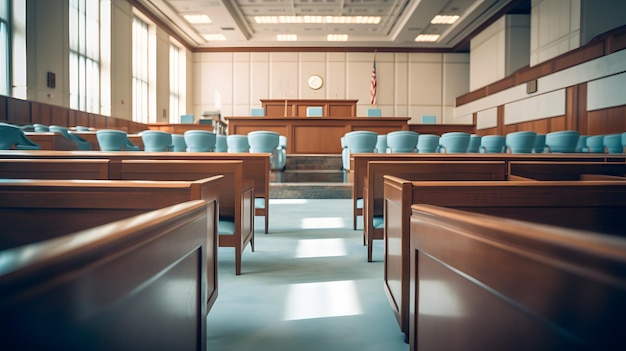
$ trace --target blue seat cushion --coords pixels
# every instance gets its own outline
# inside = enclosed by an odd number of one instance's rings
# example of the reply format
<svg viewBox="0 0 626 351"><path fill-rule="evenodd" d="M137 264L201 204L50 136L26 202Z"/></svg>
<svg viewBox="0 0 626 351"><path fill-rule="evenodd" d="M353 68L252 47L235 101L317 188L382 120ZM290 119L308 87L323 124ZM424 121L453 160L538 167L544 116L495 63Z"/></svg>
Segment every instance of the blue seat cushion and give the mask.
<svg viewBox="0 0 626 351"><path fill-rule="evenodd" d="M223 234L234 235L235 233L235 225L234 220L226 219L220 219L218 225L218 232L219 234Z"/></svg>
<svg viewBox="0 0 626 351"><path fill-rule="evenodd" d="M255 198L254 202L255 206L255 208L265 208L265 198Z"/></svg>
<svg viewBox="0 0 626 351"><path fill-rule="evenodd" d="M373 227L376 229L383 229L384 227L384 217L382 216L374 216L373 219Z"/></svg>

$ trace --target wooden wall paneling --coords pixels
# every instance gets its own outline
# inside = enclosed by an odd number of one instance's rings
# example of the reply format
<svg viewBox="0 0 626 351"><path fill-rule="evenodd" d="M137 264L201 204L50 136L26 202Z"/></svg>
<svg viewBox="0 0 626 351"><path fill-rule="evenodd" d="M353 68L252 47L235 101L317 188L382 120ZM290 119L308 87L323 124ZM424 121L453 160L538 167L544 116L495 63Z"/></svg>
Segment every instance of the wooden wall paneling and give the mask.
<svg viewBox="0 0 626 351"><path fill-rule="evenodd" d="M25 100L13 98L9 98L7 102L7 120L11 123L22 125L30 124L31 112L31 103Z"/></svg>
<svg viewBox="0 0 626 351"><path fill-rule="evenodd" d="M8 98L5 96L0 96L0 121L6 121L7 119L7 102Z"/></svg>
<svg viewBox="0 0 626 351"><path fill-rule="evenodd" d="M69 123L68 112L69 111L67 108L59 106L51 106L51 124L62 126L70 127L74 127L75 125L76 124Z"/></svg>
<svg viewBox="0 0 626 351"><path fill-rule="evenodd" d="M607 41L605 48L605 52L607 55L626 48L626 27L623 27L621 31L611 36Z"/></svg>
<svg viewBox="0 0 626 351"><path fill-rule="evenodd" d="M89 115L88 113L90 124L90 126L99 129L106 129L106 117L99 115L90 113Z"/></svg>
<svg viewBox="0 0 626 351"><path fill-rule="evenodd" d="M582 135L586 135L588 132L588 122L587 99L587 95L588 89L587 82L583 84L579 84L577 88L577 92L578 92L576 97L577 101L576 114L576 128Z"/></svg>
<svg viewBox="0 0 626 351"><path fill-rule="evenodd" d="M506 133L504 126L505 114L505 106L503 105L499 105L496 110L497 116L496 115L497 120L496 133L494 134L501 135L505 135Z"/></svg>
<svg viewBox="0 0 626 351"><path fill-rule="evenodd" d="M606 127L605 134L610 134L621 133L626 131L626 116L625 114L626 110L626 106L620 106L616 107L607 109L607 122Z"/></svg>
<svg viewBox="0 0 626 351"><path fill-rule="evenodd" d="M37 102L31 102L31 112L30 123L37 123L47 125L55 124L52 121L52 107L53 106Z"/></svg>
<svg viewBox="0 0 626 351"><path fill-rule="evenodd" d="M532 67L527 66L521 69L514 73L516 82L518 84L523 84L527 82L541 77L550 74L554 72L552 61L547 61ZM496 93L495 89L492 93Z"/></svg>
<svg viewBox="0 0 626 351"><path fill-rule="evenodd" d="M551 131L550 126L550 119L542 119L538 120L530 121L528 130L534 131L539 134L546 134Z"/></svg>
<svg viewBox="0 0 626 351"><path fill-rule="evenodd" d="M79 125L89 127L93 127L90 122L88 113L83 111L75 111L75 125Z"/></svg>
<svg viewBox="0 0 626 351"><path fill-rule="evenodd" d="M477 131L477 134L481 136L492 135L502 135L498 132L498 128L497 127L493 127L493 128L482 129L482 130Z"/></svg>
<svg viewBox="0 0 626 351"><path fill-rule="evenodd" d="M567 68L572 67L591 60L604 56L604 41L600 41L598 42L589 44L557 57L553 60L554 64L554 70L559 71Z"/></svg>
<svg viewBox="0 0 626 351"><path fill-rule="evenodd" d="M548 131L551 132L556 131L565 130L569 129L567 124L567 120L566 116L560 116L558 117L553 117L546 120L549 122L549 127Z"/></svg>
<svg viewBox="0 0 626 351"><path fill-rule="evenodd" d="M589 111L587 114L587 135L597 135L604 134L605 127L607 118L607 110L596 110L594 111Z"/></svg>
<svg viewBox="0 0 626 351"><path fill-rule="evenodd" d="M71 109L70 108L67 112L68 116L68 125L71 125L76 126L81 124L76 123L76 111ZM83 125L81 126L88 127L87 125Z"/></svg>

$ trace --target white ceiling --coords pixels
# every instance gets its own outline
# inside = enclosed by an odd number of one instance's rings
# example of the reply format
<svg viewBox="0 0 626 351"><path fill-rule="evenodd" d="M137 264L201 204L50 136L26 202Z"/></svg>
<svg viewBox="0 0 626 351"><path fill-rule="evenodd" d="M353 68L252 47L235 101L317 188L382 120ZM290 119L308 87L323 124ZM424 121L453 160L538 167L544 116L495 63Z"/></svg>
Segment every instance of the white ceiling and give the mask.
<svg viewBox="0 0 626 351"><path fill-rule="evenodd" d="M495 15L504 11L529 12L529 0L132 0L128 1L142 5L180 37L189 46L195 50L207 48L258 47L335 47L392 48L448 50L467 50L467 39L480 26L495 19ZM378 25L351 24L256 24L254 16L381 16L383 20ZM452 25L433 25L429 22L436 14L461 15L460 21ZM189 24L182 16L187 14L205 14L211 18L212 24ZM423 34L441 34L440 39L434 43L419 43L414 41L416 35ZM326 34L348 34L348 42L327 42ZM276 34L297 34L297 42L281 42L276 40ZM227 41L206 41L203 34L223 34Z"/></svg>

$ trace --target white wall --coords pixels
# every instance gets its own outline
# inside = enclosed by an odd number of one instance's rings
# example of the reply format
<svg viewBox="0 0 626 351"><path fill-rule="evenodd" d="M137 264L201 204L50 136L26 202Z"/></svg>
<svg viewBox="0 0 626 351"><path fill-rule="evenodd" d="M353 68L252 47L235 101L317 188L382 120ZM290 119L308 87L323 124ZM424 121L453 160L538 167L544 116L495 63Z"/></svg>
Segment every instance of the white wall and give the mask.
<svg viewBox="0 0 626 351"><path fill-rule="evenodd" d="M366 116L370 103L370 82L374 53L334 52L236 52L232 53L194 53L194 102L193 113L197 116L204 112L216 109L215 94L220 96L222 116L244 116L250 114L250 109L261 106L260 99L300 98L305 99L358 99L357 116ZM468 92L469 54L460 54L376 53L377 75L377 106L382 109L383 116L413 117L411 123L418 123L423 115L436 115L439 122L456 123L453 114L456 97ZM318 74L324 78L324 85L318 90L312 90L307 85L307 78L313 74Z"/></svg>
<svg viewBox="0 0 626 351"><path fill-rule="evenodd" d="M580 0L533 0L531 11L531 32L530 65L533 66L579 47L581 42L580 38L581 6Z"/></svg>

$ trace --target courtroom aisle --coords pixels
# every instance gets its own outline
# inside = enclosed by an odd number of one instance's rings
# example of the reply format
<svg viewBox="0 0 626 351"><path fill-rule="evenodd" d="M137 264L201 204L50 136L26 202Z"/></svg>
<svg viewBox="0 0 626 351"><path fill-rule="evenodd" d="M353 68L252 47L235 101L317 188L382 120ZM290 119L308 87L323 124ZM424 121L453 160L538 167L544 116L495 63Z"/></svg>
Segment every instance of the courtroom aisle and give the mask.
<svg viewBox="0 0 626 351"><path fill-rule="evenodd" d="M219 277L218 298L207 318L207 350L238 351L254 350L259 351L311 351L315 350L404 351L408 350L383 290L383 242L377 242L374 249L374 262L368 263L366 246L362 244L362 230L352 230L351 199L322 199L308 200L272 199L270 203L270 233L265 236L260 216L255 222L255 253L248 248L243 256L242 275L234 275L234 253L232 248L219 248Z"/></svg>

